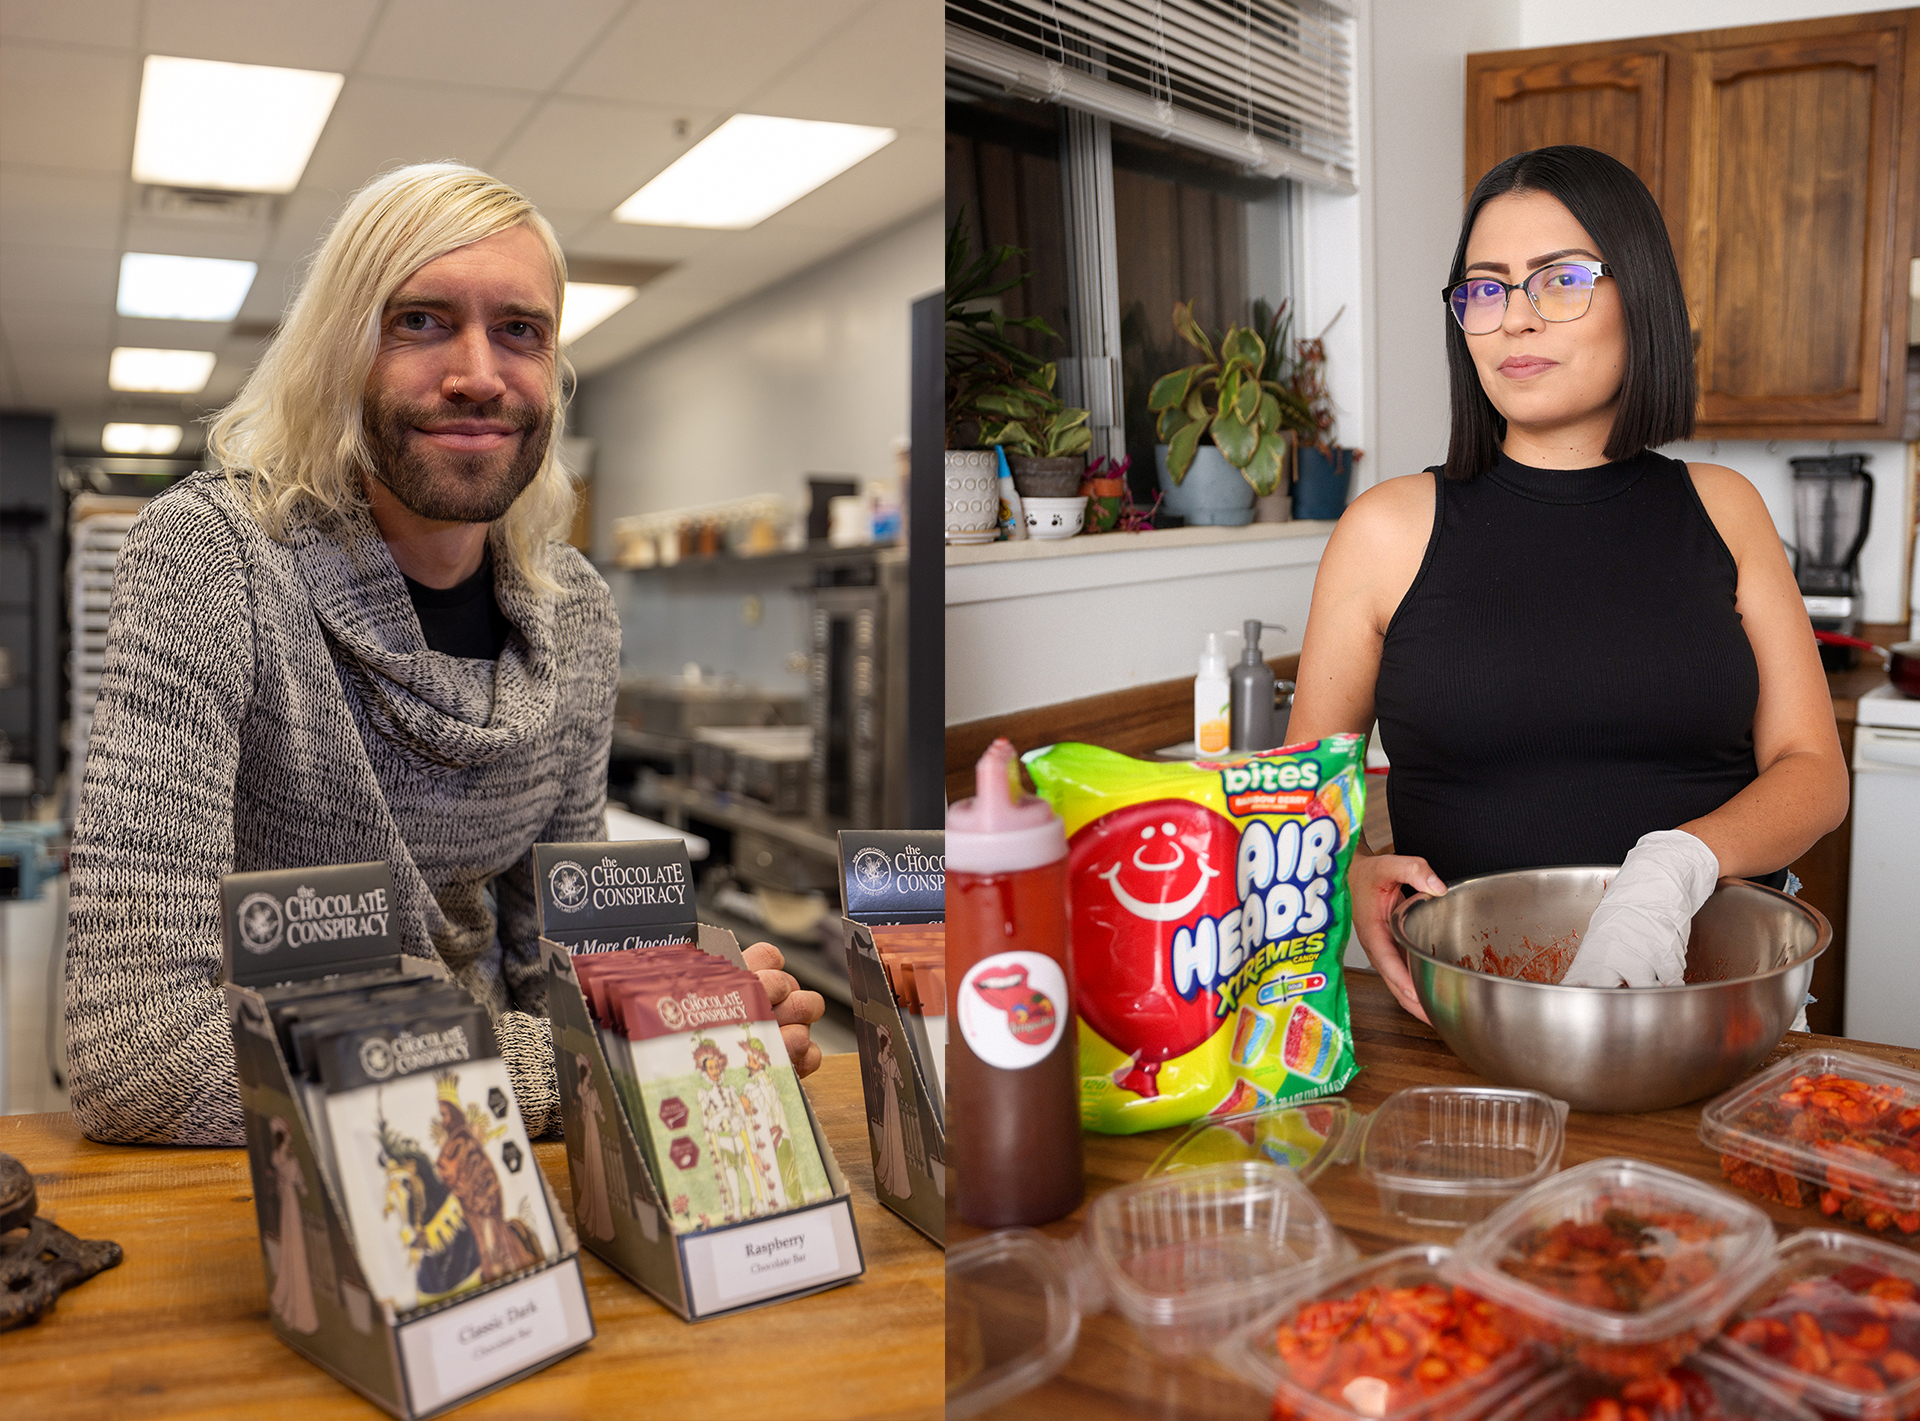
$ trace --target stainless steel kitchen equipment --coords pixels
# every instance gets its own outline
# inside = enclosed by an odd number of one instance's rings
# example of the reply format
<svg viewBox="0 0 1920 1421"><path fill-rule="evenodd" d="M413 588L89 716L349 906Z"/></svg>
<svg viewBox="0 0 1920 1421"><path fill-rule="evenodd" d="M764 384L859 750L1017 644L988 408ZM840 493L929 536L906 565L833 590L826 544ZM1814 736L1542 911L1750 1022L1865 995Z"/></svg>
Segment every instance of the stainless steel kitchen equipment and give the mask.
<svg viewBox="0 0 1920 1421"><path fill-rule="evenodd" d="M879 827L886 807L886 730L889 719L886 678L887 652L887 594L879 585L817 588L811 594L808 713L813 733L813 756L808 809L814 820L856 828Z"/></svg>
<svg viewBox="0 0 1920 1421"><path fill-rule="evenodd" d="M688 681L680 678L622 677L617 693L615 723L632 730L691 744L696 730L703 726L776 726L802 723L805 705L800 697L775 694L727 680Z"/></svg>
<svg viewBox="0 0 1920 1421"><path fill-rule="evenodd" d="M1465 1064L1496 1083L1540 1089L1582 1111L1635 1112L1669 1108L1723 1089L1756 1066L1788 1030L1804 1002L1815 959L1831 943L1832 928L1819 912L1789 895L1743 880L1723 879L1694 919L1687 959L1688 985L1607 990L1509 978L1465 966L1486 956L1520 963L1554 947L1562 949L1555 977L1566 969L1574 946L1617 867L1567 866L1491 874L1450 885L1444 897L1417 894L1396 905L1389 924L1434 1027Z"/></svg>

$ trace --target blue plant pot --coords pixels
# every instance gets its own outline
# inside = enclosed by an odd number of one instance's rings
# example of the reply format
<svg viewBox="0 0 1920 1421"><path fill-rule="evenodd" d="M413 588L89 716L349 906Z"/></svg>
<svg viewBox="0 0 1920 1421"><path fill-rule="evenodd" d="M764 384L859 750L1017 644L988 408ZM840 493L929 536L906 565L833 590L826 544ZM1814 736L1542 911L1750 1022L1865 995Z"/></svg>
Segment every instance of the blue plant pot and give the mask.
<svg viewBox="0 0 1920 1421"><path fill-rule="evenodd" d="M1337 520L1344 513L1351 481L1355 450L1335 447L1331 452L1304 446L1298 452L1296 485L1293 500L1293 518L1304 520Z"/></svg>
<svg viewBox="0 0 1920 1421"><path fill-rule="evenodd" d="M1167 512L1181 516L1188 525L1239 526L1252 522L1255 492L1239 470L1230 464L1215 445L1201 445L1181 484L1174 485L1168 469L1168 445L1160 444L1154 447L1159 486L1164 495L1163 506Z"/></svg>

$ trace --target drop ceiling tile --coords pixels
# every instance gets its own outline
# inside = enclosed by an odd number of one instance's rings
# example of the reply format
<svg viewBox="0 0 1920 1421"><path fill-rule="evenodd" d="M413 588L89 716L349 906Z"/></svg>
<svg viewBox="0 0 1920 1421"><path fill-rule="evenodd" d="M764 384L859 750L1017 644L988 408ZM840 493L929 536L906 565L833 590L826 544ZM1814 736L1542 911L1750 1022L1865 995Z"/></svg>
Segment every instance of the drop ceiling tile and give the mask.
<svg viewBox="0 0 1920 1421"><path fill-rule="evenodd" d="M11 347L24 352L50 343L60 345L86 344L105 348L111 341L113 319L109 309L99 305L15 299L0 305L0 332Z"/></svg>
<svg viewBox="0 0 1920 1421"><path fill-rule="evenodd" d="M122 316L114 314L112 345L144 348L217 351L225 344L231 322L205 322L152 319Z"/></svg>
<svg viewBox="0 0 1920 1421"><path fill-rule="evenodd" d="M259 271L236 320L238 324L263 323L276 324L290 305L297 291L297 269L295 264L286 262L265 262Z"/></svg>
<svg viewBox="0 0 1920 1421"><path fill-rule="evenodd" d="M59 0L59 4L39 0L12 0L0 5L0 39L51 41L89 46L131 49L137 45L139 0Z"/></svg>
<svg viewBox="0 0 1920 1421"><path fill-rule="evenodd" d="M489 171L516 187L541 207L582 208L608 213L681 154L692 140L675 136L675 120L687 119L692 136L706 132L719 117L715 111L618 104L599 100L556 98L546 102L517 137L492 161Z"/></svg>
<svg viewBox="0 0 1920 1421"><path fill-rule="evenodd" d="M752 111L776 115L893 127L944 128L944 26L941 8L921 0L878 0L774 81L748 98Z"/></svg>
<svg viewBox="0 0 1920 1421"><path fill-rule="evenodd" d="M102 347L37 345L25 349L11 346L23 403L57 408L82 401L97 401L106 390L108 351Z"/></svg>
<svg viewBox="0 0 1920 1421"><path fill-rule="evenodd" d="M490 89L396 81L357 75L348 80L303 178L302 183L351 193L377 175L399 165L447 159L482 166L534 107L533 96Z"/></svg>
<svg viewBox="0 0 1920 1421"><path fill-rule="evenodd" d="M944 198L944 136L939 133L911 129L900 134L894 142L782 210L762 226L778 223L782 228L836 231L851 235L870 231Z"/></svg>
<svg viewBox="0 0 1920 1421"><path fill-rule="evenodd" d="M129 171L140 69L134 54L30 44L0 45L0 162L126 175Z"/></svg>
<svg viewBox="0 0 1920 1421"><path fill-rule="evenodd" d="M258 262L273 235L266 224L231 223L209 220L148 218L134 216L126 223L122 251Z"/></svg>
<svg viewBox="0 0 1920 1421"><path fill-rule="evenodd" d="M128 180L103 174L10 165L0 168L0 241L103 250L119 250L122 206Z"/></svg>
<svg viewBox="0 0 1920 1421"><path fill-rule="evenodd" d="M638 225L617 222L603 212L562 243L571 257L685 262L713 249L717 241L728 234L710 229Z"/></svg>
<svg viewBox="0 0 1920 1421"><path fill-rule="evenodd" d="M292 263L301 262L315 251L345 203L350 192L303 185L283 201L278 225L265 253L266 261Z"/></svg>
<svg viewBox="0 0 1920 1421"><path fill-rule="evenodd" d="M0 247L0 304L16 301L69 303L111 309L117 292L118 256L110 252L84 251L35 245L11 244Z"/></svg>
<svg viewBox="0 0 1920 1421"><path fill-rule="evenodd" d="M621 7L625 0L542 0L537 4L510 0L389 0L358 71L406 79L474 83L531 91L546 91L590 47Z"/></svg>
<svg viewBox="0 0 1920 1421"><path fill-rule="evenodd" d="M345 73L353 67L379 6L379 0L327 0L323 3L262 3L258 0L147 0L142 53Z"/></svg>
<svg viewBox="0 0 1920 1421"><path fill-rule="evenodd" d="M584 382L716 309L713 298L697 292L668 292L649 300L647 290L634 303L573 344L568 353Z"/></svg>
<svg viewBox="0 0 1920 1421"><path fill-rule="evenodd" d="M814 0L800 5L788 0L703 0L697 5L678 0L641 0L621 18L561 86L562 93L660 105L682 103L731 111L738 109L746 96L781 73L856 10L862 0ZM717 63L689 63L689 56L713 56Z"/></svg>

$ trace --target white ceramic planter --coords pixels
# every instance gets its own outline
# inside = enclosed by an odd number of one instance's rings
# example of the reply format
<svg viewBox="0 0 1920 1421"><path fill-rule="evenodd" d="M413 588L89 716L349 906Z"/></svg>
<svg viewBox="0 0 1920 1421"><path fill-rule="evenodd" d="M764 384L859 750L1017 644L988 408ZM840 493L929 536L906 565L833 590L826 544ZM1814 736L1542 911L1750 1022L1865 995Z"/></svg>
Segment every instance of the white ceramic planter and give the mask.
<svg viewBox="0 0 1920 1421"><path fill-rule="evenodd" d="M993 450L951 450L945 452L943 497L945 542L966 544L991 542L997 538L999 503L997 458Z"/></svg>

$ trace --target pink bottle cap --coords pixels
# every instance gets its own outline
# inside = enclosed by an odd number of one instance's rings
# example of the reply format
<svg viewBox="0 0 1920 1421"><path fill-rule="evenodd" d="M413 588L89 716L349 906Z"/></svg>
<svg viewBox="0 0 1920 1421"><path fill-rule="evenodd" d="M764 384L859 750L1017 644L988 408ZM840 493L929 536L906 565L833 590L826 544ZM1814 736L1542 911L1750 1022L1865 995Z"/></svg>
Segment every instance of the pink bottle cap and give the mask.
<svg viewBox="0 0 1920 1421"><path fill-rule="evenodd" d="M1012 778L1015 750L1005 738L995 740L976 764L976 796L953 804L947 811L945 848L947 869L982 874L1012 873L1051 864L1067 856L1066 838L1062 821L1042 799L1016 793Z"/></svg>

